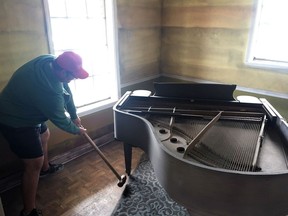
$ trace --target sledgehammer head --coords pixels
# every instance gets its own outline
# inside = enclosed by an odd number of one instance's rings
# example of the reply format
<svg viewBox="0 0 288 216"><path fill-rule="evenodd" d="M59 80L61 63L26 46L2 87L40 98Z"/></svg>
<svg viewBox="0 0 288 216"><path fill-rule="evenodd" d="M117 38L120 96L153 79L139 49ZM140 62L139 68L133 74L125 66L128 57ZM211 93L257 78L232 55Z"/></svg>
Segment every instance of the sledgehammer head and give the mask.
<svg viewBox="0 0 288 216"><path fill-rule="evenodd" d="M126 179L126 175L122 175L121 177L121 181L120 178L117 184L118 187L122 187L125 183L127 178Z"/></svg>

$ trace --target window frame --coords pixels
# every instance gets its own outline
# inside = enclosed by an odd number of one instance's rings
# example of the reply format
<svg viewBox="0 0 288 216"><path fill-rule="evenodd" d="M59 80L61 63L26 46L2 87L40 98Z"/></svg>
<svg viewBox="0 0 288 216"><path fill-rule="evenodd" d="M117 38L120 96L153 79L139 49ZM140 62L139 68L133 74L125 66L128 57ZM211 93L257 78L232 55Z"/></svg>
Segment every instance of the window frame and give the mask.
<svg viewBox="0 0 288 216"><path fill-rule="evenodd" d="M119 65L118 44L118 39L117 16L117 9L115 0L105 0L106 18L107 30L106 34L109 48L109 54L110 52L109 58L111 61L109 66L113 69L114 75L111 81L112 84L117 86L115 88L109 99L105 99L95 103L84 106L80 106L77 110L77 114L81 117L87 115L109 108L113 107L114 104L119 100L121 93L120 88ZM44 11L45 21L45 27L48 45L48 49L49 53L54 54L53 44L52 37L52 31L51 26L49 9L48 0L42 0L43 7Z"/></svg>
<svg viewBox="0 0 288 216"><path fill-rule="evenodd" d="M272 60L268 58L257 58L255 54L256 54L256 50L255 45L258 38L259 33L258 28L259 24L261 21L262 10L262 6L265 0L256 0L255 3L254 9L255 13L252 17L252 22L248 43L246 54L245 64L250 67L255 68L269 70L276 71L274 72L288 73L288 59L287 62L283 61Z"/></svg>

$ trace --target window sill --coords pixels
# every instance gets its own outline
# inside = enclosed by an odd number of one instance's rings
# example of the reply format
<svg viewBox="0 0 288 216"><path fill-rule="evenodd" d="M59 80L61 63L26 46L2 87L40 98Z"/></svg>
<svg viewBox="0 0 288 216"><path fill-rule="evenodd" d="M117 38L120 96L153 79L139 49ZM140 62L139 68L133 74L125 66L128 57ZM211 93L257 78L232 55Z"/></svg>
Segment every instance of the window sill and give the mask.
<svg viewBox="0 0 288 216"><path fill-rule="evenodd" d="M103 101L99 102L98 102L94 104L88 105L84 107L78 108L77 111L78 116L81 117L89 115L105 109L112 108L117 101L116 99L110 99L106 100Z"/></svg>
<svg viewBox="0 0 288 216"><path fill-rule="evenodd" d="M283 64L278 63L263 61L249 61L244 64L249 67L258 69L271 70L277 72L283 73L287 73L288 65L287 63L281 63Z"/></svg>

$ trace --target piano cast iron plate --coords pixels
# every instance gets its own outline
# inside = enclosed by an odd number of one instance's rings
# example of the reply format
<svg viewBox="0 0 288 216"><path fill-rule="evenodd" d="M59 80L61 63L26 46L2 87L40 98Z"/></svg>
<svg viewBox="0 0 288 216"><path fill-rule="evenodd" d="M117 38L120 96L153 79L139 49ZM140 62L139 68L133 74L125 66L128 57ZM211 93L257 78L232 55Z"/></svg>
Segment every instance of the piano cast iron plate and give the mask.
<svg viewBox="0 0 288 216"><path fill-rule="evenodd" d="M198 163L204 164L208 166L232 170L243 171L251 171L249 161L253 160L253 152L258 139L261 122L251 122L228 120L222 120L220 119L207 133L200 143L197 144L185 159ZM155 129L163 146L167 148L174 155L179 158L183 158L183 154L189 143L199 132L203 127L209 123L209 119L199 119L175 117L171 135L169 123L172 117L152 115L146 117L151 123ZM282 146L277 145L279 142L275 142L273 134L274 130L269 130L270 132L265 134L261 147L256 171L277 171L286 170L287 168L285 159L286 157L285 151ZM272 146L272 140L273 142L273 149Z"/></svg>

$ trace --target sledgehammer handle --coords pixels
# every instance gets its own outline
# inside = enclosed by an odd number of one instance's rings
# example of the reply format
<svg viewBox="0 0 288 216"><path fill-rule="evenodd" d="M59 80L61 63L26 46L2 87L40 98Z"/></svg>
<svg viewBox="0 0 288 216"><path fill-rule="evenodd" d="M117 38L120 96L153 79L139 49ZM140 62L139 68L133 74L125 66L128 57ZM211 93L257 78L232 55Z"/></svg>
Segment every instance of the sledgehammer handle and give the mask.
<svg viewBox="0 0 288 216"><path fill-rule="evenodd" d="M118 180L122 180L121 177L109 162L106 158L105 156L97 146L94 142L89 136L87 133L84 133L83 135L87 140L95 149L97 152L108 166L118 179Z"/></svg>

